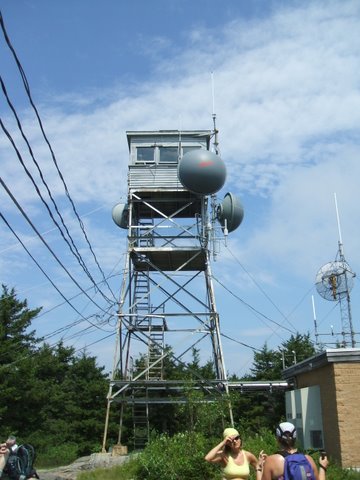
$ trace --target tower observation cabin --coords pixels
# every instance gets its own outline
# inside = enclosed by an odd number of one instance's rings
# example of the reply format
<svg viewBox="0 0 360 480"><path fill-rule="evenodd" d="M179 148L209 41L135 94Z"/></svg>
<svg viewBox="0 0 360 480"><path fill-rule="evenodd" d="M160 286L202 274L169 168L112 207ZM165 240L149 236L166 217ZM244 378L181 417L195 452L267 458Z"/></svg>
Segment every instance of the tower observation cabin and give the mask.
<svg viewBox="0 0 360 480"><path fill-rule="evenodd" d="M199 378L195 373L190 388L200 390L202 401L214 401L227 392L227 380L221 342L219 315L217 311L211 271L211 260L216 253L218 240L239 225L243 217L243 208L232 194L227 194L219 205L215 194L223 187L226 177L225 165L217 151L216 131L204 130L189 131L163 130L158 131L127 131L129 152L127 202L115 204L112 213L114 222L127 232L127 250L119 302L117 335L113 370L109 388L103 447L105 452L110 412L116 405L120 415L118 444L121 445L125 409L131 409L133 421L131 440L136 448L143 447L149 437L149 419L163 403L186 403L187 382L169 377L164 368L168 357L180 366L185 364L195 347L203 361L212 358L216 379Z"/></svg>

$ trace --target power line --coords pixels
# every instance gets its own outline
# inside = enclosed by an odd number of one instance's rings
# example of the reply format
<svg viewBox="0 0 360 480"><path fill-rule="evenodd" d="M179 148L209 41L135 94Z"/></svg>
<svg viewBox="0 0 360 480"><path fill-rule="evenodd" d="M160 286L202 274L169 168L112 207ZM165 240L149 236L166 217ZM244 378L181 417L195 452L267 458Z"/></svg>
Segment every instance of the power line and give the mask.
<svg viewBox="0 0 360 480"><path fill-rule="evenodd" d="M0 78L0 84L17 121L21 133L28 147L31 156L38 170L39 174L58 215L61 220L61 222L64 227L71 242L71 245L65 236L60 226L54 217L48 205L42 195L32 175L26 166L18 149L11 135L6 128L1 119L0 120L0 125L8 138L14 149L20 162L31 181L35 189L37 194L46 208L52 220L58 229L63 239L69 247L71 252L75 257L82 268L95 287L98 288L96 283L85 264L85 263L73 240L61 214L43 177L42 172L34 156L30 145L24 133L19 119L13 106L8 98L5 86L1 77ZM100 289L98 289L100 293L104 298L105 300L110 301L103 293Z"/></svg>
<svg viewBox="0 0 360 480"><path fill-rule="evenodd" d="M253 282L262 293L269 301L275 308L280 314L288 323L292 328L294 327L287 317L278 307L264 290L261 286L255 279L247 270L229 248L228 249L228 250L231 255L240 266Z"/></svg>
<svg viewBox="0 0 360 480"><path fill-rule="evenodd" d="M7 33L1 11L0 12L0 24L4 37L9 48L13 55L18 68L28 97L31 105L36 115L41 131L50 151L52 159L64 187L65 192L72 207L74 213L78 221L86 241L93 256L95 262L103 278L114 298L116 298L109 285L106 281L105 275L100 265L93 249L86 233L84 225L77 211L74 203L71 197L66 183L58 164L53 150L45 132L43 126L39 113L33 101L28 81L24 70L18 57Z"/></svg>
<svg viewBox="0 0 360 480"><path fill-rule="evenodd" d="M221 333L221 336L236 343L241 345L254 351L262 352L261 351L261 349L259 349L253 346L247 344L243 342L241 342L232 337L230 337L227 335L223 333Z"/></svg>
<svg viewBox="0 0 360 480"><path fill-rule="evenodd" d="M37 315L37 319L45 315L62 306L68 302L64 302L57 304L45 311L42 311L41 314ZM69 298L69 300L72 300L83 294L80 291L79 293ZM107 279L117 276L117 274L113 274L108 276ZM92 289L94 287L90 287L85 290L88 291ZM102 281L98 283L102 283L104 281Z"/></svg>
<svg viewBox="0 0 360 480"><path fill-rule="evenodd" d="M290 326L294 328L293 324L292 324L289 319L287 315L286 317L277 306L258 283L254 278L241 263L238 258L234 255L232 251L228 248L228 250L232 256L241 267L263 294L277 310L289 324ZM293 309L290 315L293 313L302 302L306 296L310 293L313 288L313 286L312 286ZM278 324L280 327L285 329L294 334L295 332L290 330L283 326L283 324ZM273 333L279 336L278 333L273 330ZM268 318L268 320L273 322L276 323L276 322ZM309 340L314 344L315 343L313 340ZM261 313L259 312L261 316L262 314ZM222 286L225 288L227 287Z"/></svg>
<svg viewBox="0 0 360 480"><path fill-rule="evenodd" d="M56 285L45 271L33 256L13 229L2 213L0 211L0 216L4 222L20 243L23 247L30 257L42 272L57 291L69 306L79 315L85 320L87 320L82 314L65 296ZM66 269L57 258L50 248L50 250L53 254L60 264L65 270L77 285L94 304L100 309L107 313L92 300L84 290L82 290L75 280L74 280ZM3 184L1 177L0 179L0 183Z"/></svg>
<svg viewBox="0 0 360 480"><path fill-rule="evenodd" d="M66 268L60 260L55 253L47 243L31 221L19 203L9 189L0 176L0 183L3 187L13 202L34 231L58 263L76 285L96 307L103 311L106 311L96 303L87 293L80 285L77 281L72 275ZM25 246L22 244L26 251L28 251ZM20 238L16 235L16 236L20 242ZM47 275L46 275L49 280L53 283ZM0 216L5 220L3 215ZM5 223L9 226L8 222ZM62 298L66 299L65 297Z"/></svg>
<svg viewBox="0 0 360 480"><path fill-rule="evenodd" d="M36 352L29 353L18 358L12 362L9 363L5 365L4 364L0 366L0 369L3 369L10 368L24 360L28 359L29 358L34 357L38 354L37 350ZM70 347L74 349L74 353L77 353L85 350L89 347L100 342L109 338L115 335L116 332L112 332L112 333L92 342L88 344L83 347L76 349L72 346ZM49 346L50 350L55 350L55 346ZM54 344L57 345L59 344Z"/></svg>
<svg viewBox="0 0 360 480"><path fill-rule="evenodd" d="M102 327L90 321L90 318L95 316L98 314L93 314L85 318L82 313L70 302L55 284L29 251L18 236L4 216L0 211L0 216L4 222L17 239L34 262L58 292L65 300L68 305L81 317L81 320L77 320L45 336L40 338L41 342L45 339L49 338L63 332L84 321L85 321L91 325L88 328L95 328L104 331ZM22 347L19 343L19 347L18 351L21 352ZM77 332L78 334L83 333L86 329L81 330L83 331ZM113 316L108 312L104 312L108 315ZM115 333L111 333L112 336ZM105 321L101 322L104 323Z"/></svg>
<svg viewBox="0 0 360 480"><path fill-rule="evenodd" d="M233 292L227 287L219 280L215 277L213 275L213 279L218 283L233 296L248 308L253 311L258 315L259 315L268 321L288 331L292 334L296 333L295 331L291 330L279 323L274 320L270 319L270 318L253 307L242 299L236 294ZM275 331L272 332L276 333Z"/></svg>

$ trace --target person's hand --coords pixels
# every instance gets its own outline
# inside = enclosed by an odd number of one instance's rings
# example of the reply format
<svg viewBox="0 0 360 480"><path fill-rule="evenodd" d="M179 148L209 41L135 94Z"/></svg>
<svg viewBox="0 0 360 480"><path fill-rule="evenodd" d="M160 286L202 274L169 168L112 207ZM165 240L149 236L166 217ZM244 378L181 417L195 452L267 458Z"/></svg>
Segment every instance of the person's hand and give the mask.
<svg viewBox="0 0 360 480"><path fill-rule="evenodd" d="M322 467L326 472L326 470L328 466L329 462L326 452L321 452L320 455L319 459L319 463L320 467Z"/></svg>
<svg viewBox="0 0 360 480"><path fill-rule="evenodd" d="M265 461L267 457L267 455L262 449L258 455L257 470L262 471Z"/></svg>
<svg viewBox="0 0 360 480"><path fill-rule="evenodd" d="M0 454L5 454L9 451L5 444L1 444L0 447Z"/></svg>

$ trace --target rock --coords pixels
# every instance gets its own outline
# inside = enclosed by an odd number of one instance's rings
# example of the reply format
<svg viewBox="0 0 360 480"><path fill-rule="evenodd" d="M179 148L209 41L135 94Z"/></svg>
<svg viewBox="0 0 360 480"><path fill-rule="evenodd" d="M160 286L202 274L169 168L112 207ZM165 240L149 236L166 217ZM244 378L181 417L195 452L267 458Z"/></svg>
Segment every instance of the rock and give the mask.
<svg viewBox="0 0 360 480"><path fill-rule="evenodd" d="M41 480L76 480L78 474L85 470L94 470L100 468L110 468L123 463L128 460L129 456L114 456L109 453L95 453L86 457L82 457L78 459L70 465L47 470L37 470L39 476Z"/></svg>

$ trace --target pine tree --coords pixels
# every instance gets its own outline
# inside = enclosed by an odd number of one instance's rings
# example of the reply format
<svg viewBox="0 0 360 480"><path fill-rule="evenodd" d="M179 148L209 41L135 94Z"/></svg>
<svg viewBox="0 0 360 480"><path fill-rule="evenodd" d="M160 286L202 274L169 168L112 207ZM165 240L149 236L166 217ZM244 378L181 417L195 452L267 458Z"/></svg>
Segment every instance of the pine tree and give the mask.
<svg viewBox="0 0 360 480"><path fill-rule="evenodd" d="M28 373L24 368L24 361L26 365L29 359L34 353L41 339L36 337L34 331L28 331L32 320L40 313L41 308L33 309L28 309L27 300L21 301L17 299L16 293L14 288L9 290L7 286L2 285L2 293L0 299L0 382L1 386L0 405L0 413L2 434L6 435L10 432L17 433L21 425L15 420L22 408L24 395L28 386Z"/></svg>

